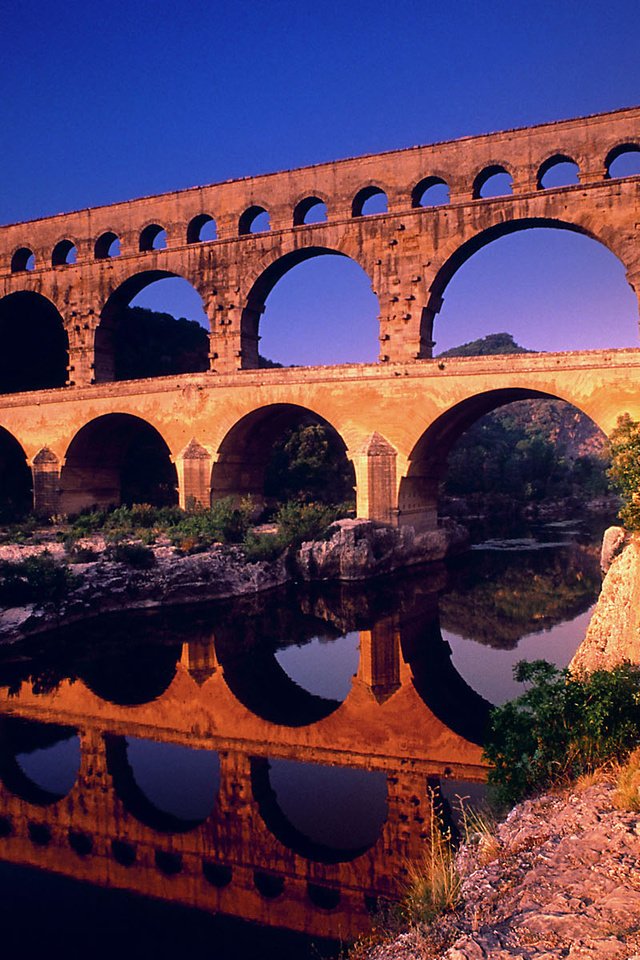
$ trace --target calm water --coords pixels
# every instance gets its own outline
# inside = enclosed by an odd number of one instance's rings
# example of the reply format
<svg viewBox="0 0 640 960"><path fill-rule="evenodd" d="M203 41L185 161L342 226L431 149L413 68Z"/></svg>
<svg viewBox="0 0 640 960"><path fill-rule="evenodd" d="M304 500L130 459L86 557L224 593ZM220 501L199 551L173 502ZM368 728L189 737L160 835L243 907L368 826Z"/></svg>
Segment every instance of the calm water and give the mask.
<svg viewBox="0 0 640 960"><path fill-rule="evenodd" d="M408 860L420 856L430 831L432 791L441 791L445 806L457 793L477 794L485 775L480 749L488 708L518 693L511 670L519 659L545 658L565 666L582 637L599 588L598 541L567 525L549 525L515 540L489 540L455 562L362 588L289 589L261 598L147 615L111 617L60 633L0 665L0 913L5 947L29 957L49 953L164 957L199 953L219 959L334 957L341 943L365 931L377 901L397 897Z"/></svg>

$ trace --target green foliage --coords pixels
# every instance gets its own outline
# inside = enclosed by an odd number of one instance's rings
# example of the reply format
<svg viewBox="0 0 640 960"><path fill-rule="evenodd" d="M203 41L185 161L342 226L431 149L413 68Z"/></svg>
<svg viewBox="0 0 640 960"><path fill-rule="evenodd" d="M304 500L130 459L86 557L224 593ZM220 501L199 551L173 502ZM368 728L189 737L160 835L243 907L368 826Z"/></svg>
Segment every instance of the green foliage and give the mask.
<svg viewBox="0 0 640 960"><path fill-rule="evenodd" d="M275 560L281 555L288 544L284 538L279 534L270 533L258 534L249 530L242 544L242 548L246 559L250 562L258 562L263 561L270 562Z"/></svg>
<svg viewBox="0 0 640 960"><path fill-rule="evenodd" d="M450 349L439 354L438 358L493 355L527 353L534 352L517 344L510 333L495 333Z"/></svg>
<svg viewBox="0 0 640 960"><path fill-rule="evenodd" d="M238 543L242 542L249 528L254 506L248 497L238 505L232 498L223 498L215 502L211 508L199 508L190 513L182 513L178 522L166 528L166 532L174 544L190 550L205 549L214 543Z"/></svg>
<svg viewBox="0 0 640 960"><path fill-rule="evenodd" d="M198 323L184 318L177 319L169 314L138 307L125 307L121 312L115 325L113 334L116 360L116 378L122 380L204 371L208 370L208 355L209 347L207 331Z"/></svg>
<svg viewBox="0 0 640 960"><path fill-rule="evenodd" d="M331 523L340 518L345 516L348 511L348 505L343 504L333 506L318 502L305 503L298 501L291 501L281 506L274 518L279 527L280 535L286 543L297 544L306 541L318 539L323 537Z"/></svg>
<svg viewBox="0 0 640 960"><path fill-rule="evenodd" d="M492 711L489 732L484 754L492 766L488 780L496 786L499 799L512 803L533 792L592 771L607 761L623 759L640 741L640 667L624 663L610 671L597 671L579 678L542 660L518 663L514 670L515 679L530 685L524 694Z"/></svg>
<svg viewBox="0 0 640 960"><path fill-rule="evenodd" d="M628 530L640 530L640 423L633 420L627 413L618 418L617 424L610 437L611 466L609 472L609 477L623 498L623 505L619 514L620 519Z"/></svg>
<svg viewBox="0 0 640 960"><path fill-rule="evenodd" d="M352 467L334 434L321 424L306 424L286 432L275 444L265 477L265 495L281 502L294 499L308 502L335 503L352 500L355 480Z"/></svg>
<svg viewBox="0 0 640 960"><path fill-rule="evenodd" d="M155 556L151 548L141 543L118 543L111 546L109 553L110 559L138 569L147 569L155 565Z"/></svg>
<svg viewBox="0 0 640 960"><path fill-rule="evenodd" d="M0 606L5 608L33 604L38 608L52 607L57 610L67 597L76 579L65 566L57 563L51 556L45 553L39 556L31 557L19 562L0 561Z"/></svg>

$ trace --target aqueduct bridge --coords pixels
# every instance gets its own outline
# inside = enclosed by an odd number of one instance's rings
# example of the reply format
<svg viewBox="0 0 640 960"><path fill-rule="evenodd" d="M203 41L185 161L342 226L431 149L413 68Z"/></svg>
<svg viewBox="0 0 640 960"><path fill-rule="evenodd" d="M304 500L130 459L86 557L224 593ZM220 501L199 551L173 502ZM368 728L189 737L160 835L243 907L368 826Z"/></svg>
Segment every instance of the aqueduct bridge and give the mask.
<svg viewBox="0 0 640 960"><path fill-rule="evenodd" d="M474 419L501 404L526 397L556 397L573 403L608 433L623 411L640 418L640 350L523 355L495 358L431 360L433 321L452 275L478 248L507 233L542 226L579 232L604 244L623 262L629 283L640 297L640 176L615 177L614 163L622 154L640 152L640 107L610 113L352 159L130 201L0 228L0 308L5 344L13 342L6 332L19 328L25 307L43 309L63 349L67 370L47 389L31 390L27 376L17 392L0 396L2 485L7 490L16 471L31 467L35 508L44 513L71 512L94 503L118 502L131 446L165 451L182 504L228 494L261 494L264 468L276 434L303 416L334 427L355 469L358 515L394 522L433 522L438 478L449 446ZM258 369L259 320L268 294L282 275L303 260L328 253L350 257L367 272L380 304L380 363L316 368ZM209 369L198 373L141 380L115 381L114 348L119 309L152 281L173 276L186 278L199 292L210 321ZM578 167L577 184L545 189L545 176L554 165L571 161ZM511 175L511 193L485 198L484 185L496 172ZM423 206L430 185L448 184L449 204ZM387 212L367 215L367 200L386 194ZM36 362L41 339L34 331L25 366ZM326 220L307 223L309 212L324 203ZM216 220L217 239L203 240L205 226ZM254 232L266 210L270 229Z"/></svg>

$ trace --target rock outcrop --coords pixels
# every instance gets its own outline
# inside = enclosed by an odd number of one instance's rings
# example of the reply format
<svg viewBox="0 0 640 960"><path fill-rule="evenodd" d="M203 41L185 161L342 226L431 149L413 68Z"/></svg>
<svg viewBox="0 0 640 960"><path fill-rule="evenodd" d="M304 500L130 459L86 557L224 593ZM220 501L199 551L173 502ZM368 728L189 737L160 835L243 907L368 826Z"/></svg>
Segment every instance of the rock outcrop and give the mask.
<svg viewBox="0 0 640 960"><path fill-rule="evenodd" d="M608 568L596 606L585 637L570 664L570 669L575 672L590 672L597 669L609 669L624 661L640 663L640 540L635 537L627 538L621 528L615 527L607 531L603 543L602 564Z"/></svg>
<svg viewBox="0 0 640 960"><path fill-rule="evenodd" d="M414 927L390 943L371 950L369 960L509 960L559 960L565 956L579 960L640 960L640 874L637 867L640 856L640 814L613 809L613 785L602 783L561 796L548 794L515 807L494 837L461 849L457 862L462 881L461 902L455 914L446 915L431 929Z"/></svg>
<svg viewBox="0 0 640 960"><path fill-rule="evenodd" d="M368 520L346 519L335 522L329 529L326 539L302 544L295 556L296 571L302 580L330 580L355 581L391 573L396 570L418 564L436 561L468 547L470 538L466 529L452 520L434 530L418 531L409 526L395 528Z"/></svg>

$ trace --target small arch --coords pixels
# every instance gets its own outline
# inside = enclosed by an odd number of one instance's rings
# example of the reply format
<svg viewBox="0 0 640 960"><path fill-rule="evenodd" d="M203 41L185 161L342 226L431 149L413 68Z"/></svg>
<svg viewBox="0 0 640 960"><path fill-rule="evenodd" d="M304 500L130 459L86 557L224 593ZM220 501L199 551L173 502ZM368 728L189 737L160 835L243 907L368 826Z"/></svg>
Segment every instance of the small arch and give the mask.
<svg viewBox="0 0 640 960"><path fill-rule="evenodd" d="M512 176L504 165L497 164L493 164L484 168L474 179L472 195L474 199L485 199L513 194L513 185Z"/></svg>
<svg viewBox="0 0 640 960"><path fill-rule="evenodd" d="M605 179L612 179L640 175L640 143L626 142L615 146L607 155L605 162Z"/></svg>
<svg viewBox="0 0 640 960"><path fill-rule="evenodd" d="M239 218L238 233L241 236L260 233L269 231L271 227L269 214L265 207L257 205L253 205L246 209Z"/></svg>
<svg viewBox="0 0 640 960"><path fill-rule="evenodd" d="M69 846L78 856L83 857L88 856L93 850L93 840L91 836L80 831L73 830L69 830L68 837Z"/></svg>
<svg viewBox="0 0 640 960"><path fill-rule="evenodd" d="M266 899L275 899L283 894L285 882L284 878L261 871L254 871L254 884L259 893Z"/></svg>
<svg viewBox="0 0 640 960"><path fill-rule="evenodd" d="M217 232L216 221L211 215L203 213L194 217L188 224L186 240L188 244L203 242L210 242L217 239Z"/></svg>
<svg viewBox="0 0 640 960"><path fill-rule="evenodd" d="M217 863L211 860L203 859L202 864L202 870L205 880L214 887L221 889L227 886L231 883L233 876L233 871L232 867L224 864Z"/></svg>
<svg viewBox="0 0 640 960"><path fill-rule="evenodd" d="M56 803L69 794L76 782L80 766L80 743L77 730L72 727L11 717L3 721L2 750L0 754L0 777L9 791L29 803L40 806L46 806Z"/></svg>
<svg viewBox="0 0 640 960"><path fill-rule="evenodd" d="M158 224L154 223L148 225L141 231L139 239L139 248L140 252L144 252L156 250L165 249L167 241L167 236L165 228Z"/></svg>
<svg viewBox="0 0 640 960"><path fill-rule="evenodd" d="M11 273L26 272L32 272L35 268L35 256L32 250L27 247L21 247L14 252L11 262Z"/></svg>
<svg viewBox="0 0 640 960"><path fill-rule="evenodd" d="M387 195L383 189L378 186L372 184L361 189L355 196L352 202L352 217L357 217L383 214L388 212L388 200Z"/></svg>
<svg viewBox="0 0 640 960"><path fill-rule="evenodd" d="M321 909L329 911L335 910L339 905L341 897L341 893L339 888L331 887L321 884L315 884L308 880L307 887L307 892L309 899L313 904Z"/></svg>
<svg viewBox="0 0 640 960"><path fill-rule="evenodd" d="M29 838L34 845L39 846L46 846L52 841L52 835L51 828L47 824L31 821L28 824L28 832Z"/></svg>
<svg viewBox="0 0 640 960"><path fill-rule="evenodd" d="M574 159L564 154L558 153L548 157L540 166L536 177L537 190L549 189L577 184L579 183L579 168Z"/></svg>
<svg viewBox="0 0 640 960"><path fill-rule="evenodd" d="M449 186L445 180L437 176L429 176L420 181L413 189L411 197L413 208L428 207L444 205L450 203L450 193Z"/></svg>
<svg viewBox="0 0 640 960"><path fill-rule="evenodd" d="M120 240L116 233L108 231L98 237L95 243L94 250L94 255L95 259L111 259L120 256L121 251Z"/></svg>
<svg viewBox="0 0 640 960"><path fill-rule="evenodd" d="M316 196L309 196L300 201L296 206L294 210L293 221L293 226L298 226L315 223L326 222L328 218L327 205L323 200Z"/></svg>
<svg viewBox="0 0 640 960"><path fill-rule="evenodd" d="M77 248L73 241L69 239L63 239L56 244L52 253L52 267L60 266L71 265L77 262Z"/></svg>
<svg viewBox="0 0 640 960"><path fill-rule="evenodd" d="M156 866L161 872L167 876L174 876L182 871L183 862L182 855L178 852L156 849L154 857Z"/></svg>
<svg viewBox="0 0 640 960"><path fill-rule="evenodd" d="M117 863L125 867L130 867L136 862L137 856L137 852L134 845L126 841L118 839L113 839L111 843L111 848L112 854Z"/></svg>

